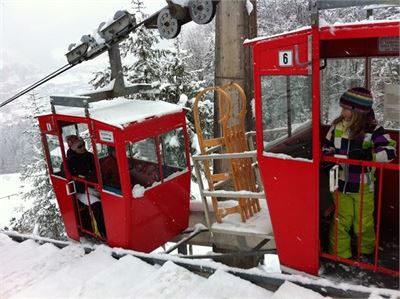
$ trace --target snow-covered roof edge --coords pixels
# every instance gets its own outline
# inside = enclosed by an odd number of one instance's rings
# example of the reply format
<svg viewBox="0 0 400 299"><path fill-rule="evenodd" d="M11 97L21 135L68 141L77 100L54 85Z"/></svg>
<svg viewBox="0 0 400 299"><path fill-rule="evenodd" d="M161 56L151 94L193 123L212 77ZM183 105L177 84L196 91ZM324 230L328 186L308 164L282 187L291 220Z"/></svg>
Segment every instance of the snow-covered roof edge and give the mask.
<svg viewBox="0 0 400 299"><path fill-rule="evenodd" d="M336 27L347 26L352 27L350 26L367 25L378 24L393 23L400 22L400 19L397 19L393 20L364 20L356 22L350 23L341 23L337 22L333 24L329 24L325 22L321 27L320 25L320 30L324 30L327 29L331 30ZM273 35L267 36L262 36L256 37L252 39L245 39L243 43L244 46L247 46L256 43L260 41L271 39L283 36L290 34L297 33L303 31L310 30L312 26L306 26L290 31L285 31L281 33ZM324 21L321 18L322 22Z"/></svg>
<svg viewBox="0 0 400 299"><path fill-rule="evenodd" d="M306 27L301 27L297 29L290 31L285 31L281 33L273 35L267 36L261 36L250 39L245 39L243 43L245 46L255 43L259 41L275 38L286 35L303 31L310 30L311 28L311 26L304 26Z"/></svg>
<svg viewBox="0 0 400 299"><path fill-rule="evenodd" d="M181 106L163 101L131 100L121 97L119 98L115 98L111 100L105 100L89 103L89 118L121 129L132 123L142 122L154 117L159 118L170 114L179 113L185 110ZM61 106L56 109L56 115L79 117L85 117L85 110L80 107L65 107ZM50 115L48 113L39 116Z"/></svg>

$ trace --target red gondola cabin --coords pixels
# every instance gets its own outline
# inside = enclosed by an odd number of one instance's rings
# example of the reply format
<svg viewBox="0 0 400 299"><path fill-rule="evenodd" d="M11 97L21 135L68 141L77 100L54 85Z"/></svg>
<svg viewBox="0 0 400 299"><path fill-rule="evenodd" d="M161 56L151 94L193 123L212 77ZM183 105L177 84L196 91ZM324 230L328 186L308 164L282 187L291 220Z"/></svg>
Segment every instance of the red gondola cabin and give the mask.
<svg viewBox="0 0 400 299"><path fill-rule="evenodd" d="M103 101L92 103L84 109L73 107L57 107L57 113L53 105L53 113L38 117L51 180L68 236L77 241L85 233L105 240L111 247L119 247L149 252L160 246L187 228L189 214L190 176L188 140L184 110L179 106L159 101L133 101L120 98L109 101ZM90 179L71 171L68 160L70 148L66 141L66 136L76 135L83 139L88 152L94 153L95 178ZM106 233L101 236L97 231L99 219L93 218L92 203L100 198ZM84 101L86 97L61 97L65 102ZM80 197L86 198L88 204L81 204ZM84 190L78 191L77 184L84 185Z"/></svg>
<svg viewBox="0 0 400 299"><path fill-rule="evenodd" d="M244 43L252 46L254 61L254 82L256 106L257 156L265 190L278 252L281 263L286 266L313 274L318 274L320 256L330 259L397 276L399 275L398 261L399 197L399 165L398 158L390 163L382 163L342 159L338 157L323 157L321 151L321 143L333 118L340 114L339 101L341 93L354 86L362 86L379 91L375 96L376 101L385 107L385 119L378 119L387 129L391 127L384 121L393 121L397 126L388 131L393 139L397 141L397 153L399 153L399 130L398 126L399 104L395 102L399 97L399 84L390 78L395 75L382 73L383 65L398 68L399 40L400 25L398 21L377 21L321 27L314 26L270 37L255 39ZM369 263L354 259L342 259L321 250L319 232L322 228L319 224L320 189L323 185L323 179L320 175L320 166L325 160L335 164L350 164L376 168L377 178L375 182L375 215L376 247L374 262ZM395 242L397 250L397 262L384 262L385 242ZM384 75L387 86L377 86L374 81ZM391 89L396 90L391 98L388 93Z"/></svg>

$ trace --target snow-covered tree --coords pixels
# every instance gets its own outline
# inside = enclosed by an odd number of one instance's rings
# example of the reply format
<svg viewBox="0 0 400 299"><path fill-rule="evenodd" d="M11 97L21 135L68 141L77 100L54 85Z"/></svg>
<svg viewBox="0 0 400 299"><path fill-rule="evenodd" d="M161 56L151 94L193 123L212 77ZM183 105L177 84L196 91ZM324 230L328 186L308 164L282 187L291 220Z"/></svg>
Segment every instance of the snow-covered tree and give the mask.
<svg viewBox="0 0 400 299"><path fill-rule="evenodd" d="M156 46L159 42L159 38L154 31L143 26L139 26L127 39L119 44L123 66L123 73L127 83L150 83L159 82L163 74L163 67L162 62L168 52ZM101 88L107 86L111 80L111 71L109 66L106 69L97 71L94 78L89 83L93 85L96 88ZM144 8L144 4L142 0L132 0L132 5L137 22L140 22L146 18L146 15L143 10ZM133 95L129 98L137 98L155 100L155 95Z"/></svg>
<svg viewBox="0 0 400 299"><path fill-rule="evenodd" d="M329 59L325 69L321 70L321 96L323 112L322 119L325 123L331 122L338 114L340 110L338 105L338 101L342 93L349 88L359 85L364 85L364 59ZM287 0L283 1L273 0L262 0L257 2L258 22L258 27L259 35L267 36L277 34L296 29L306 26L310 26L311 18L308 8L309 0ZM371 89L375 97L374 107L377 118L384 126L399 127L399 124L383 123L383 93L385 84L389 83L393 84L399 82L399 63L400 59L388 59L380 58L378 59L372 59L371 76ZM361 21L365 21L370 11L371 6L358 6L360 7L340 8L320 11L320 25L324 24L345 23L353 23ZM392 20L400 18L400 7L382 7L373 9L373 15L368 17L371 20Z"/></svg>
<svg viewBox="0 0 400 299"><path fill-rule="evenodd" d="M165 58L163 65L163 78L160 90L162 100L172 103L178 103L182 95L185 95L189 98L193 98L202 87L204 87L204 81L196 80L196 71L189 71L186 62L188 58L188 50L181 50L181 38L177 37L173 42L174 47L170 50Z"/></svg>
<svg viewBox="0 0 400 299"><path fill-rule="evenodd" d="M31 94L27 106L30 112L25 117L31 124L31 129L25 131L26 137L33 149L35 161L30 164L24 165L21 175L21 181L32 187L26 193L22 194L23 199L27 208L23 212L21 217L12 219L11 225L14 230L25 233L33 233L43 237L47 237L57 239L65 239L65 231L52 186L49 181L49 175L44 155L41 146L41 135L39 129L38 123L34 116L44 111L40 105L36 94Z"/></svg>
<svg viewBox="0 0 400 299"><path fill-rule="evenodd" d="M173 40L173 47L167 49L163 49L158 46L160 39L157 31L148 29L143 26L141 26L126 40L120 44L124 76L129 83L152 83L157 82L161 85L159 86L160 94L154 96L141 94L129 96L129 98L136 98L150 100L157 99L181 105L192 110L194 101L193 98L202 88L213 84L214 77L213 64L214 53L213 48L214 43L212 39L203 52L199 52L197 45L193 44L192 47L182 46L187 40L182 41L180 37ZM110 82L111 75L110 68L96 72L94 79L90 82L95 88L104 87ZM138 22L144 19L146 16L143 11L144 5L143 0L133 0L132 4L135 16ZM194 133L193 116L188 112L189 128L189 133L192 140ZM203 114L209 112L208 105L206 109L201 108L203 119L210 119ZM208 34L204 41L208 41L213 34ZM195 61L201 61L200 65L195 63ZM194 152L195 145L190 151ZM210 28L210 26L203 26Z"/></svg>
<svg viewBox="0 0 400 299"><path fill-rule="evenodd" d="M185 64L192 75L193 80L196 80L202 83L205 87L214 85L215 65L215 20L206 25L201 25L191 24L183 28L182 33L182 48L187 52Z"/></svg>
<svg viewBox="0 0 400 299"><path fill-rule="evenodd" d="M309 0L287 0L283 1L277 0L261 0L257 2L257 12L258 34L261 36L268 36L296 29L310 24L310 13L308 9Z"/></svg>
<svg viewBox="0 0 400 299"><path fill-rule="evenodd" d="M165 55L165 51L155 47L159 40L152 30L148 29L142 26L136 30L134 34L121 44L121 53L124 58L129 57L129 60L133 60L133 63L124 67L124 73L126 76L128 82L133 83L152 83L160 80L161 74L160 64L161 58Z"/></svg>

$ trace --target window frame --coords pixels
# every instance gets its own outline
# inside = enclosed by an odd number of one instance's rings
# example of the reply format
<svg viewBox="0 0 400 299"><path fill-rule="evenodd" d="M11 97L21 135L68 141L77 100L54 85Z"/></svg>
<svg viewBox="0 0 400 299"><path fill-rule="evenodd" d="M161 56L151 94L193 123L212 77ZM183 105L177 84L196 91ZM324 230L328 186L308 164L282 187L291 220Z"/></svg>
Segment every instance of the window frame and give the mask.
<svg viewBox="0 0 400 299"><path fill-rule="evenodd" d="M312 76L308 74L302 74L292 73L290 74L260 74L260 92L261 108L262 144L263 154L269 154L278 155L282 154L294 159L301 158L312 161L313 159L312 152L313 142L312 127L313 123L312 114L313 109L312 94ZM274 84L273 80L276 80L276 78L280 79L280 82L284 82L285 91L278 91L279 97L286 99L286 109L279 111L278 117L274 116L275 120L285 116L286 122L286 126L282 128L285 134L272 140L267 140L266 136L266 132L275 130L280 128L266 128L269 124L273 123L274 119L273 117L267 115L266 109L272 105L270 96L271 92L265 88L267 80L270 79L273 86ZM299 126L294 128L296 116L293 112L294 103L293 98L291 82L287 80L293 77L304 80L300 86L308 86L307 98L306 100L309 105L307 118L310 119L303 122L301 122ZM272 151L271 149L286 141L294 140L298 137L295 136L310 136L310 142L306 138L306 143L310 145L309 154L306 150L302 153L307 155L304 157L295 155L282 151ZM306 134L307 130L311 130L311 134ZM305 90L304 87L300 92ZM300 146L302 143L298 143ZM282 133L278 131L277 133Z"/></svg>

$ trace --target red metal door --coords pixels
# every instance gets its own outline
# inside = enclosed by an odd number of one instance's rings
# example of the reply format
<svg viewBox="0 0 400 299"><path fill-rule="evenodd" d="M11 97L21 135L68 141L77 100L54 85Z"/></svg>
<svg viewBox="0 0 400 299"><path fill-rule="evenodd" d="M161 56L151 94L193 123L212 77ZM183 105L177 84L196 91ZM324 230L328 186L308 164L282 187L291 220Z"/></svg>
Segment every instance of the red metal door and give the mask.
<svg viewBox="0 0 400 299"><path fill-rule="evenodd" d="M283 265L317 275L319 266L318 211L318 163L313 158L314 151L312 103L311 64L311 54L309 50L311 46L311 33L309 29L283 39L278 38L255 45L254 51L255 67L257 145L258 158L276 243L280 261Z"/></svg>
<svg viewBox="0 0 400 299"><path fill-rule="evenodd" d="M49 127L50 129L47 134L42 135L42 141L50 174L50 177L63 220L68 237L79 241L78 221L75 206L75 200L73 195L68 194L67 187L68 180L65 178L65 174L63 160L63 156L62 152L64 151L63 145L57 135L52 135L56 132L49 123L45 128ZM39 118L41 125L42 132L43 132L41 119Z"/></svg>
<svg viewBox="0 0 400 299"><path fill-rule="evenodd" d="M297 269L316 274L318 270L318 168L312 157L312 121L305 121L300 124L293 123L294 128L291 132L281 127L271 127L271 134L265 133L264 138L274 138L274 135L280 135L265 145L258 157L270 213L279 256L282 264ZM283 129L278 133L273 131ZM310 92L306 95L311 97Z"/></svg>
<svg viewBox="0 0 400 299"><path fill-rule="evenodd" d="M68 195L67 188L67 179L54 175L50 175L51 179L58 203L59 207L64 223L64 224L68 237L79 241L80 238L78 228L78 221L75 209L75 200L73 195Z"/></svg>

